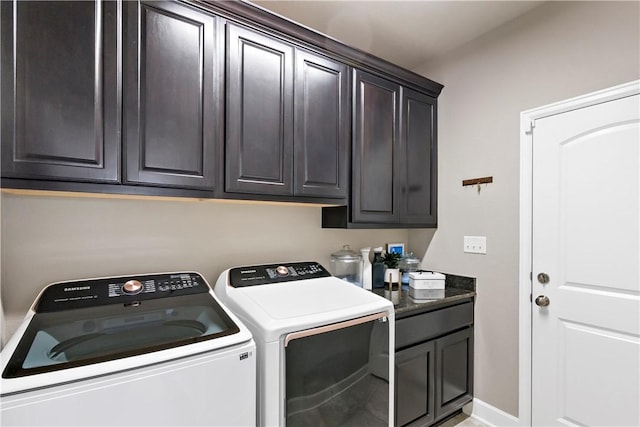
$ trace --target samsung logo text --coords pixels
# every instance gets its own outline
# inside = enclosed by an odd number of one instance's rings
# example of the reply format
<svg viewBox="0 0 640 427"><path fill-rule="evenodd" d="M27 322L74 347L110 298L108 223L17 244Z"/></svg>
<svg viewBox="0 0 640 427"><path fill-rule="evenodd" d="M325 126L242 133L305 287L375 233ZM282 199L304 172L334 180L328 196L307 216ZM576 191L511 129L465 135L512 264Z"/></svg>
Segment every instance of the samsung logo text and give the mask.
<svg viewBox="0 0 640 427"><path fill-rule="evenodd" d="M68 287L63 289L65 293L66 292L69 292L85 290L89 290L92 288L89 286L80 286L76 287Z"/></svg>

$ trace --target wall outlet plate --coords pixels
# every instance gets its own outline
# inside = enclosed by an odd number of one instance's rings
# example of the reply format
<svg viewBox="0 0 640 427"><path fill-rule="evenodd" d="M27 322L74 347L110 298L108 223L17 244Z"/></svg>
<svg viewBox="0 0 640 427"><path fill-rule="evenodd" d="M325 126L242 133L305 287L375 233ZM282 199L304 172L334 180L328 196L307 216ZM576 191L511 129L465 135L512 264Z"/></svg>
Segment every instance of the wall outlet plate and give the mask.
<svg viewBox="0 0 640 427"><path fill-rule="evenodd" d="M465 253L486 254L487 243L486 242L486 236L464 236L464 246L463 250Z"/></svg>

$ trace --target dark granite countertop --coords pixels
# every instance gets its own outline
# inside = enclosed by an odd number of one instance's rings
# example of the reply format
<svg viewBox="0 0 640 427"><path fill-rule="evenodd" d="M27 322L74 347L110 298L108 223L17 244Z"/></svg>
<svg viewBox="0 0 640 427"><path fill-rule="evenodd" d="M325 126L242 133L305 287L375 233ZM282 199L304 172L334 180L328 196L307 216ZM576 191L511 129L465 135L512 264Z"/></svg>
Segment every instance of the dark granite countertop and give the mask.
<svg viewBox="0 0 640 427"><path fill-rule="evenodd" d="M444 296L443 298L424 300L415 300L409 296L409 286L404 284L398 303L394 303L394 306L397 318L401 318L412 314L416 314L421 311L429 311L436 307L447 305L463 299L474 298L476 294L475 289L475 278L446 274ZM374 289L373 292L384 297L385 295L384 289Z"/></svg>

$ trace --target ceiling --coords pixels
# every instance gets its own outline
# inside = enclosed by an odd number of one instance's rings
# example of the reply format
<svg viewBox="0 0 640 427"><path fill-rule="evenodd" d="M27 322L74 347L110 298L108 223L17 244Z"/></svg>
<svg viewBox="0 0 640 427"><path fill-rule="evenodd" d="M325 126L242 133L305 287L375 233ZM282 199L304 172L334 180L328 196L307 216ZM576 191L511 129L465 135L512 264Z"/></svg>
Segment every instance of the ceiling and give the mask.
<svg viewBox="0 0 640 427"><path fill-rule="evenodd" d="M435 57L458 47L543 3L542 1L434 1L430 0L412 1L334 0L330 1L304 0L258 0L253 3L350 45L409 69L414 69Z"/></svg>

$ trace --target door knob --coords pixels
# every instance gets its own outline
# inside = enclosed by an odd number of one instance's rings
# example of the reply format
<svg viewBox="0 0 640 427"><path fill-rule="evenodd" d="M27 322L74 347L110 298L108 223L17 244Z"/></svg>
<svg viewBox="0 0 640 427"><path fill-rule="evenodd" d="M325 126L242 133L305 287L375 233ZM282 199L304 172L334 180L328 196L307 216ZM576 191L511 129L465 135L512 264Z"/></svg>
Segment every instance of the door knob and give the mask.
<svg viewBox="0 0 640 427"><path fill-rule="evenodd" d="M539 295L535 300L535 302L538 306L542 307L545 307L549 305L550 303L550 301L548 297L543 295Z"/></svg>
<svg viewBox="0 0 640 427"><path fill-rule="evenodd" d="M537 275L537 277L538 281L542 284L546 284L549 282L550 278L548 274L542 272Z"/></svg>

